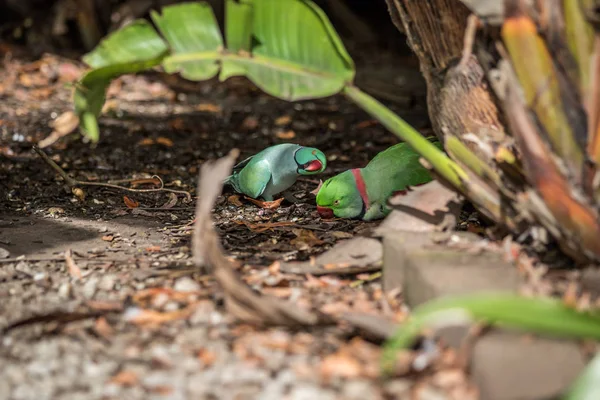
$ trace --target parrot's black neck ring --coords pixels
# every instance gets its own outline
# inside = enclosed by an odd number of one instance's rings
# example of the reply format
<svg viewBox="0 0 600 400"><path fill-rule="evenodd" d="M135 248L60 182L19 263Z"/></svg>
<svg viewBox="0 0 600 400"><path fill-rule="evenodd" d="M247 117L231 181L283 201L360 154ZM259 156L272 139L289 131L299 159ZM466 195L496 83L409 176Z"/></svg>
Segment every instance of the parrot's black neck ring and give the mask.
<svg viewBox="0 0 600 400"><path fill-rule="evenodd" d="M365 215L367 211L366 204L362 199L361 197L362 206L360 214L357 217L357 218L362 220Z"/></svg>
<svg viewBox="0 0 600 400"><path fill-rule="evenodd" d="M296 173L300 174L300 170L302 165L298 163L297 158L296 160L296 155L299 150L303 148L301 146L294 151L293 156L294 162L296 163L297 167Z"/></svg>

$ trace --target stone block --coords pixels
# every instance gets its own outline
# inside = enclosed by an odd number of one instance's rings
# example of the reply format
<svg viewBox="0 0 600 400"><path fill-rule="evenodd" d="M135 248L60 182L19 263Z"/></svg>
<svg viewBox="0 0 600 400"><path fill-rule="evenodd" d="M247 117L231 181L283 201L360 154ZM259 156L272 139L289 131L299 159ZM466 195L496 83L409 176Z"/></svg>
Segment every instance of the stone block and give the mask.
<svg viewBox="0 0 600 400"><path fill-rule="evenodd" d="M471 354L471 374L480 391L480 399L485 400L536 400L557 398L568 389L583 370L586 364L585 358L575 342L528 336L510 331L494 330L478 339Z"/></svg>

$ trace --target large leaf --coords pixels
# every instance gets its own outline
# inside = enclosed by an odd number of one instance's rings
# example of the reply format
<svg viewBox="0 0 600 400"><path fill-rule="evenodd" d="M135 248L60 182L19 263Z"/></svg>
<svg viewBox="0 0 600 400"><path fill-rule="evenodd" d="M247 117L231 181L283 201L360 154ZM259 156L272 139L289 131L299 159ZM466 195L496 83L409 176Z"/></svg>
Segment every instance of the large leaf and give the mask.
<svg viewBox="0 0 600 400"><path fill-rule="evenodd" d="M600 316L585 312L581 312L569 307L559 300L548 298L528 298L508 293L480 293L470 295L435 299L415 309L409 320L401 326L395 335L387 342L383 357L383 367L386 372L391 369L397 351L410 346L418 335L428 326L459 323L467 321L474 321L483 322L505 327L515 328L531 332L556 336L588 339L600 339Z"/></svg>
<svg viewBox="0 0 600 400"><path fill-rule="evenodd" d="M98 139L97 117L101 111L106 89L112 79L120 75L139 72L160 64L167 73L180 73L182 77L192 80L210 79L220 73L221 80L238 75L246 76L268 94L289 101L334 95L354 79L354 64L325 14L312 1L304 0L226 0L226 42L229 48L225 48L223 38L212 10L205 2L183 3L164 7L161 13L152 12L151 16L161 34L146 21L138 20L109 36L95 49L83 58L93 69L84 76L77 86L75 95L76 109L84 124L83 130L93 141Z"/></svg>

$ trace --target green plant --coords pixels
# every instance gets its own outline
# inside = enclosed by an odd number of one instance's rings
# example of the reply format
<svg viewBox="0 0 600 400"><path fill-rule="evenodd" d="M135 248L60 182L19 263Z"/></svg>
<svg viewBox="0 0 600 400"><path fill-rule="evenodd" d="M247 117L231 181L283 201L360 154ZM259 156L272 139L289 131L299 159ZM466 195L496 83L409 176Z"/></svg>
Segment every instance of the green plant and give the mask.
<svg viewBox="0 0 600 400"><path fill-rule="evenodd" d="M211 7L202 2L192 2L163 7L162 13L152 12L151 16L159 32L146 20L138 20L105 38L93 51L84 56L84 61L93 68L82 77L75 90L75 109L80 118L82 131L93 141L99 140L98 118L105 100L106 90L112 79L124 74L134 73L160 66L167 73L177 73L189 80L206 80L218 75L221 82L233 76L245 76L268 94L289 101L326 97L342 92L372 115L427 159L438 174L460 190L466 177L461 168L404 121L376 100L353 85L354 64L325 14L310 0L227 0L224 41Z"/></svg>
<svg viewBox="0 0 600 400"><path fill-rule="evenodd" d="M389 372L392 368L395 357L398 350L408 348L426 327L455 323L478 322L496 326L514 328L530 332L562 337L600 340L600 315L589 312L579 311L570 307L559 300L548 298L528 298L509 293L476 293L470 295L441 298L433 300L420 306L413 311L408 321L401 326L393 337L387 342L382 359L382 364L384 371Z"/></svg>

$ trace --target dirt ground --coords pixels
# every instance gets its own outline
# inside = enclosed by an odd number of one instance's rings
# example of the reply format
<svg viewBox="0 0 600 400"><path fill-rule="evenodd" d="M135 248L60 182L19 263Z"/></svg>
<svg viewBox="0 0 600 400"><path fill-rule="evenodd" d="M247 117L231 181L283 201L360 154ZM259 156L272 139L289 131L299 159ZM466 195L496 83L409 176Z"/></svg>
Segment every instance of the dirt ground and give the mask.
<svg viewBox="0 0 600 400"><path fill-rule="evenodd" d="M212 276L190 267L190 239L195 201L186 202L184 195L175 199L167 193L131 193L103 188L86 188L83 202L63 187L62 181L30 148L53 132L49 123L71 108L69 85L83 69L76 61L48 54L32 61L18 49L5 47L0 82L0 323L0 399L365 399L408 398L410 392L422 399L470 399L473 394L463 371L454 367L450 354L443 362L445 367L381 381L378 368L379 343L369 341L347 326L319 327L310 330L262 329L235 322L223 309L222 293ZM133 180L135 185L158 174L167 188L190 192L195 200L199 164L224 155L232 148L240 148L241 159L275 143L292 142L320 148L328 155L329 165L323 176L299 180L293 191L299 203L284 202L276 210L263 209L227 191L221 196L214 211L215 226L228 255L235 261L244 280L258 291L332 313L349 310L386 315L400 320L407 314L400 297L386 296L376 275L320 276L282 274L277 261L306 260L326 250L337 242L358 235L367 236L376 224L345 220L325 221L317 215L312 192L321 180L351 167L362 167L376 154L398 140L354 105L340 96L320 100L289 103L266 96L243 79L192 83L153 74L122 77L111 86L101 126L101 140L96 146L83 142L77 133L60 139L43 150L74 178L94 182ZM417 128L428 133L422 83L414 63L377 52L356 60L362 81L375 92L384 86L394 101L386 103Z"/></svg>

